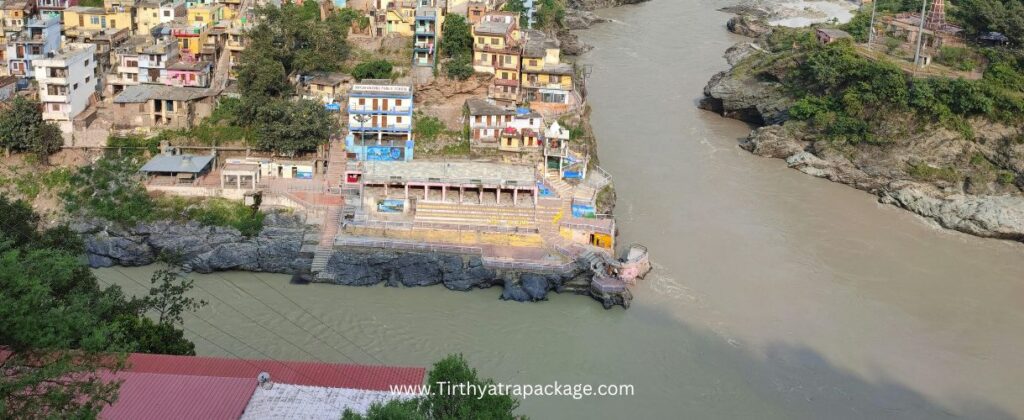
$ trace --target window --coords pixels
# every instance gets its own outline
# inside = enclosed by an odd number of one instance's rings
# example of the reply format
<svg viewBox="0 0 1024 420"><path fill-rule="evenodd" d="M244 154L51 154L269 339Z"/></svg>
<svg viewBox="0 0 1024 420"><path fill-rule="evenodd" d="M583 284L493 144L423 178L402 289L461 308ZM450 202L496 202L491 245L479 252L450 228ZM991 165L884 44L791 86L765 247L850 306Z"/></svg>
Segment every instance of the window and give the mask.
<svg viewBox="0 0 1024 420"><path fill-rule="evenodd" d="M203 16L197 15L195 17L195 21L199 22L203 22Z"/></svg>
<svg viewBox="0 0 1024 420"><path fill-rule="evenodd" d="M396 123L401 124L403 122L403 118L402 116L398 116L397 118L396 116Z"/></svg>
<svg viewBox="0 0 1024 420"><path fill-rule="evenodd" d="M476 119L476 123L482 123L482 116L480 115L478 115L474 118Z"/></svg>
<svg viewBox="0 0 1024 420"><path fill-rule="evenodd" d="M95 16L92 16L90 19L90 23L94 25L99 25L100 22L99 17Z"/></svg>
<svg viewBox="0 0 1024 420"><path fill-rule="evenodd" d="M537 60L533 59L534 60L530 60L530 65L533 66L537 66Z"/></svg>
<svg viewBox="0 0 1024 420"><path fill-rule="evenodd" d="M87 58L84 62L83 66L87 67L90 63L90 60L88 59Z"/></svg>
<svg viewBox="0 0 1024 420"><path fill-rule="evenodd" d="M402 100L400 99L396 99L396 104L395 102L396 107L401 107L402 105Z"/></svg>
<svg viewBox="0 0 1024 420"><path fill-rule="evenodd" d="M78 89L78 85L79 84L75 83L72 88L73 90L77 90Z"/></svg>
<svg viewBox="0 0 1024 420"><path fill-rule="evenodd" d="M89 83L91 80L91 76L87 76L85 80L86 83Z"/></svg>
<svg viewBox="0 0 1024 420"><path fill-rule="evenodd" d="M164 17L169 17L171 16L170 11L166 10L162 12Z"/></svg>
<svg viewBox="0 0 1024 420"><path fill-rule="evenodd" d="M490 43L493 45L498 45L499 41L498 38L491 38Z"/></svg>
<svg viewBox="0 0 1024 420"><path fill-rule="evenodd" d="M359 98L358 103L358 105L363 106L365 106L365 98Z"/></svg>
<svg viewBox="0 0 1024 420"><path fill-rule="evenodd" d="M51 106L51 111L58 112L56 111L60 111L60 104L54 103L52 103Z"/></svg>

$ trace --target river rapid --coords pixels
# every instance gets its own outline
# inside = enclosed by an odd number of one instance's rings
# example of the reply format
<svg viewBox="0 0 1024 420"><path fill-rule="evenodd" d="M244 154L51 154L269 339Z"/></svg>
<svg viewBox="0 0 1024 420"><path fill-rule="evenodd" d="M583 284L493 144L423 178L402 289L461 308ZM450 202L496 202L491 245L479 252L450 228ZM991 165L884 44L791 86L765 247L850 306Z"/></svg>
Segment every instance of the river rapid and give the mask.
<svg viewBox="0 0 1024 420"><path fill-rule="evenodd" d="M717 1L655 0L645 4L598 11L615 20L579 33L594 49L580 60L593 66L589 89L602 166L614 175L618 193L619 244L639 242L649 247L657 269L635 288L632 309L606 311L588 298L554 294L549 302L529 304L498 301L499 288L458 294L439 287L411 289L288 284L288 276L234 272L196 276L196 294L211 303L186 320L187 333L201 355L409 365L428 365L448 353L461 352L485 375L510 384L633 384L635 396L594 398L536 397L525 399L520 411L534 418L925 418L1012 418L1024 415L1021 387L1024 333L1024 246L945 231L859 191L787 169L781 160L760 158L736 147L750 127L695 108L705 82L716 72L727 68L721 52L739 39L723 30L728 15L714 10L725 5ZM120 284L130 293L143 293L154 267L96 269L103 282Z"/></svg>

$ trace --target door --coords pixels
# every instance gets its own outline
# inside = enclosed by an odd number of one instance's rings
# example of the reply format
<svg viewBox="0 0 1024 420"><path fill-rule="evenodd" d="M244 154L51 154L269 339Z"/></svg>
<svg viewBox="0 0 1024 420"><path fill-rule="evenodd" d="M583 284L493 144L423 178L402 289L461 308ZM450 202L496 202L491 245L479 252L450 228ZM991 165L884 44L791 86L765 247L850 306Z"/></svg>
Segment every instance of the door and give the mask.
<svg viewBox="0 0 1024 420"><path fill-rule="evenodd" d="M375 111L379 110L379 105L378 100L377 98L373 98L372 101L372 109Z"/></svg>
<svg viewBox="0 0 1024 420"><path fill-rule="evenodd" d="M371 127L379 127L378 122L378 117L377 115L373 115L372 118L372 122Z"/></svg>

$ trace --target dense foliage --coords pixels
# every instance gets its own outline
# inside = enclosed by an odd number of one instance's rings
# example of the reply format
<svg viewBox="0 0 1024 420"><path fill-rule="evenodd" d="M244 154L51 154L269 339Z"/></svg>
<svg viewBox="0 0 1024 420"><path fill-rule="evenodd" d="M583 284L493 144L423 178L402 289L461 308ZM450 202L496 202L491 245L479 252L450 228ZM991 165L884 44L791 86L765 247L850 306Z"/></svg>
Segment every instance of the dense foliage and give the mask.
<svg viewBox="0 0 1024 420"><path fill-rule="evenodd" d="M535 0L534 5L534 28L544 28L542 29L562 27L565 15L565 4L564 0ZM524 28L528 27L528 23L526 13L527 10L524 4L523 0L508 0L504 6L504 10L521 14L520 25Z"/></svg>
<svg viewBox="0 0 1024 420"><path fill-rule="evenodd" d="M39 218L26 203L0 196L0 214L4 214L4 222L0 224L0 320L0 346L11 353L0 360L0 418L94 418L103 407L116 399L118 384L101 380L100 371L116 371L123 368L125 352L147 352L190 355L195 353L193 344L184 338L180 329L181 313L195 308L200 304L182 297L191 286L179 287L176 277L154 279L155 283L169 283L171 287L155 288L148 299L128 299L118 286L102 288L92 273L78 257L84 248L78 237L65 226L38 231ZM162 311L170 315L155 321L145 316L148 311L158 308L158 302L169 302Z"/></svg>
<svg viewBox="0 0 1024 420"><path fill-rule="evenodd" d="M442 28L442 37L440 45L440 52L443 57L447 58L446 71L448 78L464 80L473 75L472 61L473 53L473 40L470 26L463 16L454 14L447 17Z"/></svg>
<svg viewBox="0 0 1024 420"><path fill-rule="evenodd" d="M440 392L442 385L463 384L470 384L476 387L485 387L496 384L492 379L480 379L476 370L470 367L462 355L451 355L434 364L428 375L427 383L433 391L428 395L403 401L393 400L385 404L373 404L364 417L346 409L342 419L351 420L365 419L376 420L403 419L488 419L492 420L525 418L514 414L520 402L509 395L453 395L449 393Z"/></svg>
<svg viewBox="0 0 1024 420"><path fill-rule="evenodd" d="M373 79L390 79L392 76L393 66L388 60L379 59L361 63L355 66L352 71L352 75L356 80Z"/></svg>
<svg viewBox="0 0 1024 420"><path fill-rule="evenodd" d="M63 139L60 129L54 124L43 121L41 108L38 102L16 95L5 110L0 111L0 147L8 151L25 151L33 153L45 162L49 155L59 150L63 143Z"/></svg>
<svg viewBox="0 0 1024 420"><path fill-rule="evenodd" d="M953 10L953 16L962 24L969 34L974 35L990 31L1000 32L1007 36L1010 40L1018 45L1024 41L1024 4L1019 0L961 0L956 2L956 6Z"/></svg>
<svg viewBox="0 0 1024 420"><path fill-rule="evenodd" d="M83 167L73 174L66 190L61 194L70 213L81 213L120 223L127 224L157 220L193 220L206 225L226 226L238 229L242 234L250 236L258 234L262 228L264 214L239 202L216 198L200 199L167 196L151 197L140 183L137 172L141 165L137 158L127 157L119 159L101 159L91 166Z"/></svg>
<svg viewBox="0 0 1024 420"><path fill-rule="evenodd" d="M354 13L335 13L321 21L317 2L309 2L300 6L287 1L279 7L260 7L256 9L259 23L247 33L250 43L242 54L238 69L238 82L242 99L230 112L231 118L219 125L202 126L196 134L216 138L224 134L219 127L237 127L226 134L244 135L259 148L290 156L302 151L311 151L324 142L336 131L336 122L320 104L312 101L291 99L294 89L288 78L300 73L338 70L350 53L346 38L352 20L359 16Z"/></svg>
<svg viewBox="0 0 1024 420"><path fill-rule="evenodd" d="M799 100L789 111L791 118L807 121L810 127L819 130L829 139L846 142L881 142L893 140L910 129L894 118L911 113L920 122L937 122L971 136L967 118L979 116L1010 123L1019 122L1024 115L1024 98L1021 94L1022 78L1018 61L1008 54L990 54L991 66L980 81L944 78L912 78L892 63L867 59L857 54L850 43L841 42L823 46L804 45L808 49L785 82Z"/></svg>

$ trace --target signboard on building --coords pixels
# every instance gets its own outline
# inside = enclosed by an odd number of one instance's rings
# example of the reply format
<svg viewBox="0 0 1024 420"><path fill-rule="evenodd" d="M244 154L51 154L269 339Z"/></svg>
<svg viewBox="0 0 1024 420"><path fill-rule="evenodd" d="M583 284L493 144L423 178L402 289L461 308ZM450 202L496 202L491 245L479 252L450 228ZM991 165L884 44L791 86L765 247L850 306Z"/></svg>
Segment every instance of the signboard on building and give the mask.
<svg viewBox="0 0 1024 420"><path fill-rule="evenodd" d="M595 206L591 205L579 204L572 204L571 208L573 217L580 218L596 218L596 211Z"/></svg>
<svg viewBox="0 0 1024 420"><path fill-rule="evenodd" d="M377 206L377 211L380 213L403 213L404 211L405 201L400 199L383 199L378 201Z"/></svg>
<svg viewBox="0 0 1024 420"><path fill-rule="evenodd" d="M356 84L351 88L351 92L358 93L369 93L392 94L411 94L411 87L407 85L380 85Z"/></svg>
<svg viewBox="0 0 1024 420"><path fill-rule="evenodd" d="M387 146L366 146L366 160L371 161L400 161L404 160L405 152L405 148L401 147Z"/></svg>

